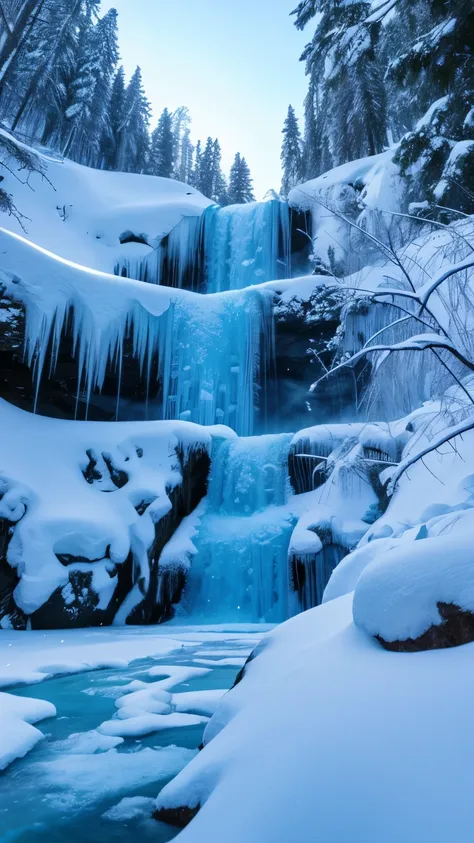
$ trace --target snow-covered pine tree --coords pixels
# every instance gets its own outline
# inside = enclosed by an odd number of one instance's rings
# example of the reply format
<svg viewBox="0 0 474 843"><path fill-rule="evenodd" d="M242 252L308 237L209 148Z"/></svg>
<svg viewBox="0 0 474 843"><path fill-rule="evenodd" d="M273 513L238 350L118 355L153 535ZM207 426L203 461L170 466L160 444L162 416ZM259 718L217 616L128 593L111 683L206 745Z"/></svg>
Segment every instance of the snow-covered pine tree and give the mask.
<svg viewBox="0 0 474 843"><path fill-rule="evenodd" d="M0 3L0 20L2 24L0 28L0 93L2 92L7 71L13 63L17 54L22 52L41 11L47 0L18 0L18 2L10 3L7 7L4 3Z"/></svg>
<svg viewBox="0 0 474 843"><path fill-rule="evenodd" d="M298 121L293 107L290 104L288 111L283 130L283 139L281 156L283 175L281 189L281 194L282 198L287 199L289 191L302 180L303 174L302 141Z"/></svg>
<svg viewBox="0 0 474 843"><path fill-rule="evenodd" d="M237 153L234 160L230 173L228 193L228 204L242 204L255 201L252 184L252 180L249 167L244 157Z"/></svg>
<svg viewBox="0 0 474 843"><path fill-rule="evenodd" d="M179 165L176 169L176 178L185 183L191 184L192 179L193 163L194 147L191 141L191 131L188 125L184 131L181 139L181 143L179 153Z"/></svg>
<svg viewBox="0 0 474 843"><path fill-rule="evenodd" d="M148 130L150 118L150 106L145 94L143 87L141 69L137 67L125 91L123 115L118 130L118 142L114 168L127 172L141 173L147 171L150 140Z"/></svg>
<svg viewBox="0 0 474 843"><path fill-rule="evenodd" d="M63 144L63 153L83 163L95 165L99 162L101 138L106 131L109 120L109 110L113 75L118 61L117 16L116 10L112 9L95 25L90 24L83 29L80 40L78 58L72 83L70 87L70 99L64 115Z"/></svg>
<svg viewBox="0 0 474 843"><path fill-rule="evenodd" d="M22 45L17 51L4 78L5 83L1 101L2 114L6 113L8 121L13 129L19 128L43 142L60 146L63 118L68 102L68 92L73 81L84 30L91 27L96 18L100 0L75 0L71 3L66 0L45 0L39 16L34 20Z"/></svg>
<svg viewBox="0 0 474 843"><path fill-rule="evenodd" d="M200 177L197 186L200 191L208 198L212 198L212 196L214 185L214 156L213 141L211 137L208 136L204 150L201 155L200 168Z"/></svg>
<svg viewBox="0 0 474 843"><path fill-rule="evenodd" d="M428 103L426 97L429 92L429 106L409 134L403 138L397 159L406 178L409 198L416 202L427 200L470 213L474 212L474 8L471 0L434 0L431 4L431 26L421 32L415 30L411 43L394 54L388 68L388 74L401 89L408 83L413 89L420 88L425 92L425 108ZM406 26L412 11L409 0L397 0L394 25L402 29Z"/></svg>
<svg viewBox="0 0 474 843"><path fill-rule="evenodd" d="M151 142L148 168L148 172L152 175L168 178L172 177L175 158L175 135L173 129L173 120L172 115L166 107L159 118L158 124L152 135Z"/></svg>
<svg viewBox="0 0 474 843"><path fill-rule="evenodd" d="M201 176L202 152L202 145L200 140L198 140L196 145L194 157L194 162L193 166L191 170L190 177L189 181L190 185L198 189L199 187Z"/></svg>
<svg viewBox="0 0 474 843"><path fill-rule="evenodd" d="M187 107L181 106L173 112L172 117L174 144L174 167L172 177L185 182L189 179L189 155L191 143L190 138L190 134L191 116Z"/></svg>
<svg viewBox="0 0 474 843"><path fill-rule="evenodd" d="M29 134L48 140L52 126L57 126L59 116L64 105L66 86L74 65L80 30L84 22L86 10L82 0L75 0L71 5L64 0L46 0L41 9L41 14L33 19L5 74L2 96L2 114L6 114L8 121L13 129L20 127Z"/></svg>
<svg viewBox="0 0 474 843"><path fill-rule="evenodd" d="M369 0L353 0L349 4L343 0L302 0L295 10L297 28L302 29L314 18L318 18L315 34L302 55L310 81L305 111L305 139L308 146L305 153L306 177L313 177L331 166L382 151L387 140L387 123L383 77L377 46L379 25L370 21L369 14L371 7ZM315 172L307 172L314 167Z"/></svg>
<svg viewBox="0 0 474 843"><path fill-rule="evenodd" d="M216 137L213 144L213 184L211 198L219 205L223 206L228 204L227 191L227 182L222 170L221 164L222 156L220 144Z"/></svg>
<svg viewBox="0 0 474 843"><path fill-rule="evenodd" d="M108 114L108 120L101 141L101 158L104 168L109 169L114 169L117 164L119 148L120 148L120 135L125 106L126 85L125 80L125 72L123 66L119 66L112 83Z"/></svg>

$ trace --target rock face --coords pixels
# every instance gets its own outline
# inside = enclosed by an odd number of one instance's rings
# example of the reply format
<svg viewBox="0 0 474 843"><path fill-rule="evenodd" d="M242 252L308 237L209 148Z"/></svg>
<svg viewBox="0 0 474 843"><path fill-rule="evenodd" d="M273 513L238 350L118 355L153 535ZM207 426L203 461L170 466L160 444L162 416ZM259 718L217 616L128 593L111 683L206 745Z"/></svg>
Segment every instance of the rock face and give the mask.
<svg viewBox="0 0 474 843"><path fill-rule="evenodd" d="M328 535L324 537L323 545L320 552L304 554L290 554L289 564L290 581L297 596L302 612L321 604L326 586L335 568L352 548L343 546L335 541L332 536ZM315 531L320 539L319 532Z"/></svg>
<svg viewBox="0 0 474 843"><path fill-rule="evenodd" d="M458 605L438 602L437 607L442 620L440 624L433 625L419 637L395 641L386 641L380 635L375 636L385 649L394 652L406 653L449 648L460 646L474 641L474 612L462 610Z"/></svg>
<svg viewBox="0 0 474 843"><path fill-rule="evenodd" d="M201 806L199 805L194 808L184 807L163 809L165 808L156 810L153 814L153 818L159 821L163 822L181 829L185 828L195 817L198 813Z"/></svg>

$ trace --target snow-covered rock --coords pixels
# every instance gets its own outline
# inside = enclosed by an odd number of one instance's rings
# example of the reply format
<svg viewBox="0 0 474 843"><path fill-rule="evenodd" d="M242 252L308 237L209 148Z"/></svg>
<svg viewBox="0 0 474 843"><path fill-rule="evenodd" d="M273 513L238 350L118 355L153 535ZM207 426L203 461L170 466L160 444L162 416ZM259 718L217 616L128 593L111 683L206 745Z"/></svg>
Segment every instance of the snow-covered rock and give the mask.
<svg viewBox="0 0 474 843"><path fill-rule="evenodd" d="M46 628L108 624L114 620L148 622L168 616L179 599L184 583L179 577L171 590L160 580L159 555L184 516L192 512L206 492L212 438L209 431L187 422L155 422L130 424L105 424L62 421L32 416L1 401L0 418L3 445L0 512L3 527L1 617L2 626L26 627L28 620L32 626Z"/></svg>

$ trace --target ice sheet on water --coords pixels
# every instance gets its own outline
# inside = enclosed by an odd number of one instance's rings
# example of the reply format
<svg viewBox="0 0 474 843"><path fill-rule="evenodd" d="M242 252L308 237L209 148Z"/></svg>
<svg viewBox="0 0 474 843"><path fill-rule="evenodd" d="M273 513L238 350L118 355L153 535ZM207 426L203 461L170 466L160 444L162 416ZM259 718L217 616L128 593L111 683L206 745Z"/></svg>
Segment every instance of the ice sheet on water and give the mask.
<svg viewBox="0 0 474 843"><path fill-rule="evenodd" d="M210 665L215 666L230 666L243 667L246 661L246 658L234 658L230 657L230 658L215 659L215 660L201 658L197 658L194 660L196 664Z"/></svg>
<svg viewBox="0 0 474 843"><path fill-rule="evenodd" d="M104 819L114 822L126 822L137 818L151 816L153 812L155 804L155 800L147 797L138 796L134 797L125 797L116 805L111 808L102 815Z"/></svg>
<svg viewBox="0 0 474 843"><path fill-rule="evenodd" d="M198 725L207 722L209 718L201 715L197 715L182 713L171 712L164 714L154 714L154 713L131 716L126 719L114 719L103 723L99 726L99 730L102 734L110 736L119 736L124 738L141 737L157 732L166 730Z"/></svg>
<svg viewBox="0 0 474 843"><path fill-rule="evenodd" d="M137 788L154 782L158 783L173 776L187 764L195 755L194 751L175 746L156 749L147 748L131 753L121 753L114 749L98 754L65 754L54 760L35 763L32 767L32 774L42 777L54 791L46 799L60 808L72 812L81 811L106 798L127 793Z"/></svg>
<svg viewBox="0 0 474 843"><path fill-rule="evenodd" d="M67 739L53 742L50 747L53 751L65 754L78 755L85 755L94 754L98 752L106 752L114 748L123 743L123 738L108 736L101 734L96 730L92 730L88 732L76 733L69 735Z"/></svg>

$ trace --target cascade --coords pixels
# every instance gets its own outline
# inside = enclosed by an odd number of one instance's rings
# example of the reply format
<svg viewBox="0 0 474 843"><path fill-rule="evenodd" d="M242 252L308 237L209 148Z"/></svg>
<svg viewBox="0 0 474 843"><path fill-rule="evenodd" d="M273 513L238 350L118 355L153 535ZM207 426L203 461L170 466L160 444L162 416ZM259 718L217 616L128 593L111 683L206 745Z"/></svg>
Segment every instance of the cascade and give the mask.
<svg viewBox="0 0 474 843"><path fill-rule="evenodd" d="M291 492L288 476L288 455L292 438L291 433L220 441L215 443L206 509L202 517L197 536L193 541L197 551L191 563L183 608L193 618L209 621L280 622L290 615L288 573L288 548L295 521L287 505Z"/></svg>
<svg viewBox="0 0 474 843"><path fill-rule="evenodd" d="M290 218L288 204L276 200L266 202L237 205L221 208L214 206L206 210L203 216L205 267L208 292L218 292L228 289L235 290L275 279L290 277Z"/></svg>
<svg viewBox="0 0 474 843"><path fill-rule="evenodd" d="M290 211L287 204L278 200L264 202L230 206L222 208L216 205L209 206L200 217L186 217L144 258L124 258L115 265L115 274L147 282L211 293L242 289L249 286L291 276L291 244Z"/></svg>
<svg viewBox="0 0 474 843"><path fill-rule="evenodd" d="M258 411L262 412L262 426L265 421L265 373L271 367L274 349L271 296L258 291L211 297L201 296L171 299L166 310L157 316L137 302L99 327L91 310L78 302L58 305L47 315L32 308L27 311L25 346L26 360L34 372L37 398L44 369L55 372L61 342L66 328L72 332L74 354L77 360L78 374L77 405L81 399L88 406L93 392L100 393L110 366L115 371L117 383L116 418L121 419L120 393L126 345L130 346L133 357L138 360L140 373L146 384L147 395L153 394L157 377L162 387L157 398L147 401L146 415L151 418L188 420L202 425L225 424L244 436L252 435Z"/></svg>

